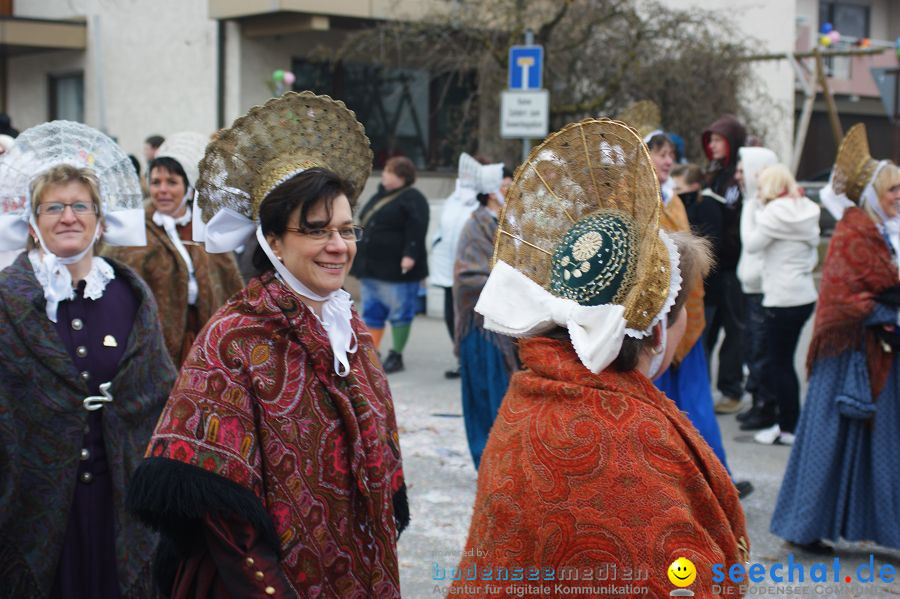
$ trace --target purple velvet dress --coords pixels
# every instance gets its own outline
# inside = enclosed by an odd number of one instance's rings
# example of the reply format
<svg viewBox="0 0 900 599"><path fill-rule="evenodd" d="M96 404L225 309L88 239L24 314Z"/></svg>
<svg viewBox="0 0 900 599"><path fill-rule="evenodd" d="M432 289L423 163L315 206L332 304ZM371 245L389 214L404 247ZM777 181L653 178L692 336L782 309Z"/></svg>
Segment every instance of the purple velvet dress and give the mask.
<svg viewBox="0 0 900 599"><path fill-rule="evenodd" d="M54 599L82 599L94 598L117 599L120 595L116 564L113 486L105 448L102 425L104 408L90 412L84 434L77 475L78 479L68 520L65 537L50 597ZM116 278L109 282L102 297L96 300L83 299L84 282L80 282L75 299L59 303L56 330L80 375L86 381L92 395L101 396L100 384L114 380L138 311L139 301L126 281Z"/></svg>

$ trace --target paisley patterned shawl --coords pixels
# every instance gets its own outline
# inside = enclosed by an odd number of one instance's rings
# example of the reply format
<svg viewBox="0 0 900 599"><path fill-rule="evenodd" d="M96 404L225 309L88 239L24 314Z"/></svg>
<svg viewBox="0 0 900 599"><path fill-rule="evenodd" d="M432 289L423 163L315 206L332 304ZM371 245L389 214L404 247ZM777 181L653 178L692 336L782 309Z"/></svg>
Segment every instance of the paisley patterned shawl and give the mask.
<svg viewBox="0 0 900 599"><path fill-rule="evenodd" d="M75 486L84 429L89 419L81 402L90 393L44 310L45 300L25 252L0 275L0 394L0 586L0 597L43 597L49 593L63 541ZM105 447L113 481L116 528L116 566L124 598L152 597L155 593L149 572L151 556L156 545L156 536L124 511L126 484L142 459L143 452L176 375L163 343L155 303L149 289L129 270L111 261L117 277L127 281L139 299L138 313L110 391L115 400L103 409Z"/></svg>
<svg viewBox="0 0 900 599"><path fill-rule="evenodd" d="M455 320L454 350L458 354L460 341L474 328L502 352L508 372L513 372L519 368L515 339L484 330L484 317L475 312L474 308L490 273L495 238L498 227L497 219L487 208L480 206L473 213L462 229L457 247L457 254L454 266L453 292Z"/></svg>
<svg viewBox="0 0 900 599"><path fill-rule="evenodd" d="M359 340L359 351L350 356L351 373L343 379L335 374L330 346L324 329L312 312L272 272L251 280L247 288L231 299L204 327L189 354L147 450L148 457L181 461L219 475L254 493L270 517L280 540L281 567L302 597L400 597L396 544L398 532L393 501L395 494L405 493L395 418L388 384L365 326L354 311L352 326ZM397 513L398 521L408 520L408 515Z"/></svg>
<svg viewBox="0 0 900 599"><path fill-rule="evenodd" d="M673 364L679 364L699 340L705 327L704 296L704 286L700 277L698 276L692 287L685 303L687 314L687 324L685 332L677 348L673 358ZM660 213L660 227L669 232L690 232L690 226L685 207L681 199L677 195L672 197L668 204L664 206Z"/></svg>
<svg viewBox="0 0 900 599"><path fill-rule="evenodd" d="M162 328L170 355L176 366L180 366L185 358L182 348L188 325L188 307L187 303L189 274L186 265L163 228L155 224L152 219L154 211L152 204L147 207L145 215L147 245L142 247L106 247L103 254L124 263L136 271L151 289L157 301ZM186 242L185 246L191 258L199 288L196 306L200 324L206 323L216 310L243 287L243 281L232 253L214 254L206 252L203 246Z"/></svg>
<svg viewBox="0 0 900 599"><path fill-rule="evenodd" d="M887 380L893 360L893 354L884 352L874 331L865 329L864 322L876 305L875 295L898 283L898 269L885 240L870 217L860 208L853 207L847 209L835 229L824 261L813 334L807 357L807 368L810 373L817 360L836 356L852 349L865 349L873 400L879 395Z"/></svg>
<svg viewBox="0 0 900 599"><path fill-rule="evenodd" d="M631 584L650 587L649 597L666 597L673 588L666 575L667 566L679 556L687 557L698 569L697 581L690 586L698 596L711 597L711 564L744 562L749 556L743 511L727 472L687 418L640 373L606 371L594 376L583 367L569 342L540 337L520 340L520 353L526 369L514 375L495 422L479 468L478 488L466 550L483 557L462 559L460 569L476 564L479 572L486 568L554 568L557 574L565 567L591 571L596 582L598 565L613 563L620 574L615 584L624 586L621 573L643 571L648 580ZM582 577L571 586L587 585ZM465 586L465 577L454 585Z"/></svg>

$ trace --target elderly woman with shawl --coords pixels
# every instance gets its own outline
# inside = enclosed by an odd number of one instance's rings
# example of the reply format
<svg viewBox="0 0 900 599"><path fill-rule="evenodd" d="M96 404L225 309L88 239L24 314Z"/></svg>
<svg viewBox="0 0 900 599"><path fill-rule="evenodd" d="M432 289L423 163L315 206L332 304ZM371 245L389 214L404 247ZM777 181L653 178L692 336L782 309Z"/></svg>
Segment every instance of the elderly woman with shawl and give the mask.
<svg viewBox="0 0 900 599"><path fill-rule="evenodd" d="M132 267L147 283L156 298L167 347L174 364L180 368L198 332L214 312L233 294L244 285L232 254L211 254L193 240L192 214L190 202L199 173L197 166L209 137L195 132L181 132L169 136L160 146L148 167L151 200L146 209L146 247L109 249L106 254Z"/></svg>
<svg viewBox="0 0 900 599"><path fill-rule="evenodd" d="M462 231L454 271L454 285L453 292L456 312L455 349L460 359L461 375L462 408L468 443L476 471L493 422L508 387L510 374L520 369L514 339L483 329L483 319L474 309L491 269L491 258L504 194L512 179L512 173L498 163L480 166L476 178L479 207L472 214Z"/></svg>
<svg viewBox="0 0 900 599"><path fill-rule="evenodd" d="M396 540L409 518L391 394L371 338L342 287L362 231L353 224L352 206L370 171L372 154L362 127L341 102L307 92L287 94L249 112L209 146L201 167L198 200L207 219L206 244L211 251L230 251L254 230L260 246L254 261L261 274L216 313L197 338L161 416L129 497L131 509L163 534L166 545L160 556L160 584L174 598L217 597L400 597ZM266 146L259 147L257 131L273 135Z"/></svg>
<svg viewBox="0 0 900 599"><path fill-rule="evenodd" d="M148 598L156 596L149 563L158 538L124 510L127 484L138 463L176 375L160 331L155 301L143 282L129 268L94 254L98 240L117 245L144 244L140 183L126 154L107 135L81 124L56 120L24 131L0 164L0 250L27 249L0 276L0 498L0 596L14 598Z"/></svg>
<svg viewBox="0 0 900 599"><path fill-rule="evenodd" d="M870 158L864 125L851 127L841 145L829 185L823 191L823 204L839 219L824 262L813 334L806 363L810 374L807 398L801 412L793 447L771 523L771 532L811 552L830 553L834 549L822 540L872 541L887 547L900 548L900 514L896 500L900 477L895 459L900 451L900 366L896 351L900 346L900 337L897 333L900 235L900 169L890 161L876 161Z"/></svg>
<svg viewBox="0 0 900 599"><path fill-rule="evenodd" d="M476 592L467 596L521 596L529 580L554 580L552 596L612 596L616 593L578 592L587 583L566 578L576 572L595 581L618 571L650 589L651 596L667 596L673 586L665 573L677 558L687 558L697 570L692 587L701 597L720 596L712 585L711 565L740 563L748 558L747 532L737 493L724 467L684 414L650 382L653 376L667 367L685 330L684 300L709 259L702 241L681 233L676 242L659 228L659 188L646 147L634 131L621 123L603 119L577 122L548 137L518 170L500 220L495 265L475 309L484 316L487 329L518 337L523 370L513 375L481 460L476 498L465 556L459 566L465 574L449 591L453 596L472 580L501 580L499 592ZM719 591L736 596L737 589L724 586Z"/></svg>

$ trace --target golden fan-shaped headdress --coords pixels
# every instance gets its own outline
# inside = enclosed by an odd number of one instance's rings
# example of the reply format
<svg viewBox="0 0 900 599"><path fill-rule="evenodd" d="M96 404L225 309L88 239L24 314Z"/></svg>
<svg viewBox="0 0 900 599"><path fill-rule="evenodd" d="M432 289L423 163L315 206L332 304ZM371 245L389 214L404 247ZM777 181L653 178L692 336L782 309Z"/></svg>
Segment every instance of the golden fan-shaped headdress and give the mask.
<svg viewBox="0 0 900 599"><path fill-rule="evenodd" d="M228 208L252 220L258 220L259 205L269 192L292 176L311 168L326 168L352 184L357 198L371 172L373 155L363 127L343 102L306 91L301 93L290 92L251 109L247 114L237 119L230 128L222 131L208 146L199 167L200 175L197 184L198 202L204 221L208 221L223 208Z"/></svg>
<svg viewBox="0 0 900 599"><path fill-rule="evenodd" d="M582 305L618 304L624 306L629 336L643 337L661 317L674 299L670 285L673 281L669 249L659 235L659 189L653 165L645 145L635 130L623 123L607 119L588 119L568 126L553 134L531 151L527 161L518 168L501 215L493 260L505 262L555 296L573 300Z"/></svg>
<svg viewBox="0 0 900 599"><path fill-rule="evenodd" d="M618 115L617 120L621 121L635 129L641 138L644 139L650 134L655 131L661 130L662 124L661 112L658 105L654 102L650 100L642 100L629 105Z"/></svg>
<svg viewBox="0 0 900 599"><path fill-rule="evenodd" d="M834 193L839 196L843 194L854 203L858 204L865 188L872 180L878 167L878 161L872 158L869 147L864 123L858 123L849 129L839 147L831 181Z"/></svg>

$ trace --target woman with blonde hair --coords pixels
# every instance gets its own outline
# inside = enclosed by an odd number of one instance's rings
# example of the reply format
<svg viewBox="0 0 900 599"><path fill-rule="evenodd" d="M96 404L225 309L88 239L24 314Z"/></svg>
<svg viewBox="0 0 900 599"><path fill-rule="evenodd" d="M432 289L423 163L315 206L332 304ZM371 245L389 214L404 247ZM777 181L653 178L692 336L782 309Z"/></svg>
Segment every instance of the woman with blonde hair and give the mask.
<svg viewBox="0 0 900 599"><path fill-rule="evenodd" d="M794 355L801 330L813 311L817 294L812 272L818 261L819 225L820 207L802 195L796 182L787 167L776 163L761 171L758 178L758 197L763 207L756 215L756 225L742 241L745 252L762 255L762 305L765 312L765 330L769 354L761 384L776 401L777 423L756 433L753 440L765 444L792 444L799 413L799 384L794 367Z"/></svg>
<svg viewBox="0 0 900 599"><path fill-rule="evenodd" d="M871 159L863 125L853 127L842 142L829 185L822 192L823 202L838 220L824 262L814 329L806 364L810 374L808 392L771 524L771 532L808 551L827 554L834 549L822 540L871 541L887 547L900 548L900 509L896 500L900 477L895 458L900 452L900 362L897 357L900 340L897 330L900 239L900 172L894 163Z"/></svg>
<svg viewBox="0 0 900 599"><path fill-rule="evenodd" d="M176 374L163 343L155 301L144 283L128 267L96 255L95 244L136 245L145 244L140 184L128 157L109 137L82 124L56 120L24 131L0 164L0 249L28 249L0 274L0 480L0 593L3 597L102 598L148 598L156 596L149 565L158 538L125 511L125 499L130 477L137 467Z"/></svg>

